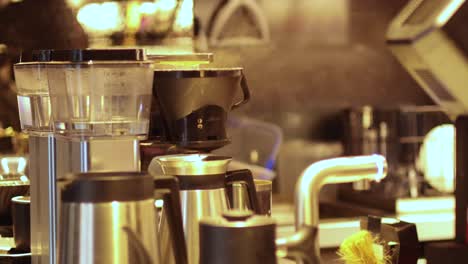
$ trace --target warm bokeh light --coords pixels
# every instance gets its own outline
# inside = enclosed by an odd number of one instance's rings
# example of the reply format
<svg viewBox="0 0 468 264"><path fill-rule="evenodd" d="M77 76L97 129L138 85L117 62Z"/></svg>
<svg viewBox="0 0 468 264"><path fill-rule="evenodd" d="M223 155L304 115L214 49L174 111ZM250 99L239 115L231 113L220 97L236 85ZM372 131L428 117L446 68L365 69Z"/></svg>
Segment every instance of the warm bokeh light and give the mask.
<svg viewBox="0 0 468 264"><path fill-rule="evenodd" d="M464 2L464 0L458 0L454 1L451 1L444 10L440 14L437 18L437 23L438 25L442 25L446 23L451 16L452 18L452 16Z"/></svg>
<svg viewBox="0 0 468 264"><path fill-rule="evenodd" d="M189 27L190 29L193 24L193 18L194 20L193 13L193 1L185 1L187 0L181 2L180 10L176 19L174 27L179 30L188 29Z"/></svg>
<svg viewBox="0 0 468 264"><path fill-rule="evenodd" d="M134 32L137 31L140 25L141 19L140 7L140 3L136 2L137 1L132 1L127 4L126 11L126 29L132 31L130 32Z"/></svg>
<svg viewBox="0 0 468 264"><path fill-rule="evenodd" d="M114 31L122 30L124 26L124 22L121 13L122 12L121 7L118 3L114 2L107 2L103 3L94 3L88 4L84 6L78 11L77 18L86 30L95 33L104 33L102 34L110 33Z"/></svg>
<svg viewBox="0 0 468 264"><path fill-rule="evenodd" d="M175 9L177 5L177 1L175 0L156 0L155 3L157 5L157 9L161 10L159 11L162 12L171 12ZM185 2L187 1L182 1Z"/></svg>
<svg viewBox="0 0 468 264"><path fill-rule="evenodd" d="M27 164L27 160L23 157L3 157L5 158L1 158L0 162L1 168L3 174L7 174L14 173L24 174L25 169Z"/></svg>
<svg viewBox="0 0 468 264"><path fill-rule="evenodd" d="M142 3L139 7L139 12L142 14L150 15L156 13L156 12L158 9L159 8L157 4L152 2L144 2L146 3Z"/></svg>
<svg viewBox="0 0 468 264"><path fill-rule="evenodd" d="M153 19L157 17L160 20L169 20L174 14L175 16L173 31L177 32L190 29L193 24L193 1L189 0L184 0L179 3L175 0L136 1L91 3L83 5L84 0L68 0L69 5L73 7L77 7L81 6L78 11L77 16L78 21L83 25L86 30L94 34L108 34L113 32L126 30L131 32L135 32L143 29L148 26L148 21L154 21ZM151 29L146 28L145 31L151 31Z"/></svg>
<svg viewBox="0 0 468 264"><path fill-rule="evenodd" d="M85 0L67 0L68 5L69 5L74 8L80 7L82 4L83 6L83 4Z"/></svg>

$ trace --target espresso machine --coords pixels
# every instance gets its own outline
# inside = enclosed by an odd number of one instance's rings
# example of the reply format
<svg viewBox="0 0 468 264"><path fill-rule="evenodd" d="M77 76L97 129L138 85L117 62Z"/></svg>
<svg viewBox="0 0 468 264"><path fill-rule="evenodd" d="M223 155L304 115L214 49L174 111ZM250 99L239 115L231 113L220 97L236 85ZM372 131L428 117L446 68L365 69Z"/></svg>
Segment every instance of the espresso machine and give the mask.
<svg viewBox="0 0 468 264"><path fill-rule="evenodd" d="M31 166L31 210L32 220L31 229L32 263L57 263L57 247L58 199L56 191L56 180L70 173L123 171L130 172L140 172L140 160L139 141L145 138L148 132L150 107L153 78L152 63L146 59L143 49L122 49L98 50L89 49L85 50L63 50L41 51L34 54L35 62L22 62L14 66L18 84L41 86L29 94L20 94L20 110L22 123L39 118L38 125L43 125L41 133L30 138Z"/></svg>
<svg viewBox="0 0 468 264"><path fill-rule="evenodd" d="M380 214L399 213L399 207L406 203L431 197L443 197L447 195L428 185L424 174L417 166L421 148L428 132L439 125L452 123L445 113L437 106L401 106L397 108L385 109L372 106L356 107L343 111L343 121L344 131L343 142L345 155L357 155L378 153L386 157L390 167L389 173L384 182L377 184L367 184L367 186L353 185L344 185L340 186L338 197L343 202L353 203L379 210Z"/></svg>
<svg viewBox="0 0 468 264"><path fill-rule="evenodd" d="M456 131L455 164L456 171L455 194L456 205L455 216L455 226L456 234L455 241L429 244L426 250L428 263L466 263L468 259L467 209L468 205L468 164L466 160L468 156L468 96L466 92L466 85L468 81L468 33L466 25L468 18L468 3L463 0L411 0L400 12L391 23L387 33L387 43L391 51L411 76L427 93L455 122Z"/></svg>

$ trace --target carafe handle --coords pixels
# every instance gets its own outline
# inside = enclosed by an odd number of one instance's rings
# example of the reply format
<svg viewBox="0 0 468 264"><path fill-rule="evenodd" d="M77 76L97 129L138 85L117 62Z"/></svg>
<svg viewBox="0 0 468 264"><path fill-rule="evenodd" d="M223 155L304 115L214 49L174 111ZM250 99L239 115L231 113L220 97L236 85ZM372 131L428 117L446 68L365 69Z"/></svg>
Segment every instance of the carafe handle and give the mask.
<svg viewBox="0 0 468 264"><path fill-rule="evenodd" d="M251 96L250 93L245 75L244 74L242 70L241 74L242 74L240 85L243 93L243 99L240 101L234 104L231 108L231 110L233 110L248 102L249 101Z"/></svg>
<svg viewBox="0 0 468 264"><path fill-rule="evenodd" d="M251 172L248 169L229 171L227 171L225 181L226 186L234 184L236 182L242 182L246 185L248 196L249 201L253 211L257 214L261 214L260 207L258 202L254 180ZM233 198L232 188L227 188L229 198Z"/></svg>
<svg viewBox="0 0 468 264"><path fill-rule="evenodd" d="M169 224L169 228L172 235L173 247L175 258L177 264L187 264L188 260L182 220L182 213L180 199L180 192L178 180L176 177L166 176L158 176L154 178L154 186L156 190L168 190L170 195L164 195L164 203L168 205L167 215Z"/></svg>

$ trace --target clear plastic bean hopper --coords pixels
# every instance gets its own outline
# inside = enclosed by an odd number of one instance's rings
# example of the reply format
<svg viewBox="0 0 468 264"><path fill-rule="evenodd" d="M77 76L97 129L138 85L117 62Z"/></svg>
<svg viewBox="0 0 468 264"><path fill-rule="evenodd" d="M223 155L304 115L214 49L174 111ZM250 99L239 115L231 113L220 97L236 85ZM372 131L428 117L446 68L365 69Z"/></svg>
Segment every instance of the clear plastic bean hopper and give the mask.
<svg viewBox="0 0 468 264"><path fill-rule="evenodd" d="M455 223L455 241L431 244L425 251L427 252L428 263L468 263L468 234L467 230L468 200L468 91L468 3L464 0L411 0L393 20L387 33L387 43L391 51L408 72L436 103L440 105L455 122L456 130L456 185L455 196L456 202Z"/></svg>
<svg viewBox="0 0 468 264"><path fill-rule="evenodd" d="M18 94L18 101L20 118L22 131L27 133L30 135L46 135L52 132L52 129L50 117L50 103L48 86L47 73L45 69L45 65L49 59L50 51L43 50L22 54L19 63L14 66L14 70Z"/></svg>
<svg viewBox="0 0 468 264"><path fill-rule="evenodd" d="M86 50L54 51L50 54L52 62L48 69L48 75L54 131L57 143L57 152L67 154L57 157L57 174L59 178L69 172L102 171L140 171L139 141L146 138L148 130L153 78L152 63L147 61L143 49L129 49L111 50Z"/></svg>
<svg viewBox="0 0 468 264"><path fill-rule="evenodd" d="M14 65L14 70L18 94L18 101L20 118L22 130L29 135L29 170L31 205L31 243L32 259L33 263L46 263L49 259L49 257L54 248L50 243L49 234L54 234L53 226L50 225L48 216L50 212L49 188L55 177L55 142L52 129L50 102L46 66L50 61L50 50L41 50L43 51L23 52L19 63ZM52 190L51 194L55 194Z"/></svg>

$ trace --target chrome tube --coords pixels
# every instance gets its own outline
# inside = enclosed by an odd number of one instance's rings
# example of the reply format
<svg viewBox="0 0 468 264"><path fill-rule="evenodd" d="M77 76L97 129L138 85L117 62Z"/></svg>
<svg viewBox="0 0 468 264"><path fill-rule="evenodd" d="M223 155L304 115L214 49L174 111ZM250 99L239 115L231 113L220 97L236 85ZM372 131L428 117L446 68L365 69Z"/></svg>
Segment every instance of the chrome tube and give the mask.
<svg viewBox="0 0 468 264"><path fill-rule="evenodd" d="M139 201L87 203L74 203L64 202L61 209L62 225L60 231L61 240L59 254L59 264L89 264L94 263L125 264L161 264L159 251L156 230L156 218L153 198Z"/></svg>
<svg viewBox="0 0 468 264"><path fill-rule="evenodd" d="M200 242L199 239L199 221L206 217L216 217L222 215L222 213L228 210L228 202L226 193L224 188L219 189L205 190L196 190L180 191L183 222L188 254L188 264L199 264L199 259Z"/></svg>
<svg viewBox="0 0 468 264"><path fill-rule="evenodd" d="M380 181L387 175L387 163L385 157L378 155L368 155L368 156L342 157L320 161L313 164L306 168L302 173L296 185L295 217L296 225L296 230L300 230L304 227L318 228L319 224L319 194L322 186L328 184L349 183L363 180ZM320 255L320 248L318 234L315 238L314 252L318 258Z"/></svg>
<svg viewBox="0 0 468 264"><path fill-rule="evenodd" d="M56 169L55 165L56 159L55 140L52 135L31 135L29 139L30 159L29 168L31 207L31 242L32 264L56 264L56 238L57 234L56 217Z"/></svg>
<svg viewBox="0 0 468 264"><path fill-rule="evenodd" d="M199 264L199 254L200 248L199 235L199 221L208 217L218 217L222 215L222 213L228 210L228 199L224 188L218 188L220 189L202 190L184 190L180 191L183 225L189 264ZM169 220L166 212L166 208L164 205L161 215L158 231L160 239L161 257L163 263L170 264L176 263L171 241L173 236L169 230Z"/></svg>

